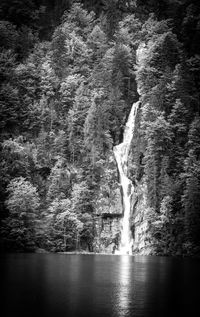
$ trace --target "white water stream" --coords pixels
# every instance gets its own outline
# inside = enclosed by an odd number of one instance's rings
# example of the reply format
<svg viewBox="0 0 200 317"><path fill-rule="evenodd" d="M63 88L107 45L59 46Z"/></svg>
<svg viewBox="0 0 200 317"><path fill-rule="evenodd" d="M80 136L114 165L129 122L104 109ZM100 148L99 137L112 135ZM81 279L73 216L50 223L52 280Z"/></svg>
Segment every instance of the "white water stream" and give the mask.
<svg viewBox="0 0 200 317"><path fill-rule="evenodd" d="M128 156L133 135L135 124L138 107L140 103L139 101L133 104L133 105L126 124L123 137L123 142L115 147L113 149L119 172L120 176L120 182L122 187L123 197L123 204L124 216L122 220L121 239L119 249L114 253L119 254L132 254L132 247L133 241L130 228L131 201L134 189L132 182L128 179L127 174L127 166Z"/></svg>

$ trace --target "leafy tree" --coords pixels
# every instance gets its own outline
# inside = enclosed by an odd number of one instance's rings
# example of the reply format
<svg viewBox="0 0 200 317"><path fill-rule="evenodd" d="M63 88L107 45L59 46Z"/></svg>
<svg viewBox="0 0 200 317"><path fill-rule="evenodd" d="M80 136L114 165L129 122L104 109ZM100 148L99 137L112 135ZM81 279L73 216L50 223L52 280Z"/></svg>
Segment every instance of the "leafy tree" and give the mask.
<svg viewBox="0 0 200 317"><path fill-rule="evenodd" d="M76 97L78 93L78 90L80 87L84 82L84 77L80 75L75 73L75 74L67 76L60 84L59 94L61 95L60 101L59 110L58 109L61 119L63 116L63 122L64 120L64 116L65 118L69 111L69 110L73 108L73 105Z"/></svg>
<svg viewBox="0 0 200 317"><path fill-rule="evenodd" d="M56 198L51 204L49 208L49 224L47 228L48 229L47 236L48 237L47 246L52 251L63 251L72 250L78 248L79 240L79 234L82 229L82 223L78 219L76 214L70 211L70 202L68 199L60 198Z"/></svg>
<svg viewBox="0 0 200 317"><path fill-rule="evenodd" d="M81 180L81 181L74 184L73 186L71 199L72 205L72 211L77 214L92 213L93 211L93 192L89 185L87 180Z"/></svg>
<svg viewBox="0 0 200 317"><path fill-rule="evenodd" d="M47 194L47 200L50 201L61 195L64 197L69 197L69 195L71 188L71 173L64 159L60 158L56 163L54 167L51 169L51 173L49 177L49 186Z"/></svg>
<svg viewBox="0 0 200 317"><path fill-rule="evenodd" d="M116 33L116 41L129 46L134 57L136 50L141 42L141 29L142 27L141 20L137 18L134 14L128 14L130 15L126 15L119 23L119 29Z"/></svg>
<svg viewBox="0 0 200 317"><path fill-rule="evenodd" d="M2 164L4 161L4 165L7 169L6 173L8 177L9 174L11 178L15 176L28 176L29 174L29 162L25 147L23 143L23 137L17 137L19 138L13 140L11 139L4 141L2 145L3 149L2 153L3 155L3 159Z"/></svg>
<svg viewBox="0 0 200 317"><path fill-rule="evenodd" d="M4 243L6 244L7 248L18 250L24 250L29 251L35 249L36 224L38 210L40 202L39 196L35 187L28 181L24 177L19 177L13 179L9 184L7 189L8 193L8 198L6 203L9 211L9 217L4 221L3 226Z"/></svg>
<svg viewBox="0 0 200 317"><path fill-rule="evenodd" d="M62 251L81 248L92 251L95 238L94 215L103 211L111 211L118 186L112 147L122 141L124 127L133 102L140 100L135 129L128 160L129 176L135 184L136 196L140 191L137 182L147 184L147 207L144 214L150 226L149 235L158 254L197 253L199 249L199 154L200 72L199 45L198 41L200 8L197 1L159 1L125 1L119 0L99 1L60 1L2 0L0 6L0 102L1 180L1 218L7 218L3 223L3 235L7 248L20 250L42 247L52 251ZM20 188L23 195L22 201L26 201L25 188L37 200L40 194L39 208L30 198L30 213L23 210L23 204L15 209L8 202L14 200L19 204ZM134 207L138 208L140 202L136 198ZM106 237L106 243L113 239ZM6 192L8 185L13 188ZM57 19L63 14L61 22Z"/></svg>
<svg viewBox="0 0 200 317"><path fill-rule="evenodd" d="M62 24L58 26L53 35L52 42L52 64L56 74L60 78L64 78L72 73L79 73L83 75L87 76L90 71L89 68L90 55L91 53L86 43L86 40L91 27L92 30L92 24L93 16L85 11L80 4L75 3L72 7L69 13L64 14Z"/></svg>
<svg viewBox="0 0 200 317"><path fill-rule="evenodd" d="M66 22L70 24L70 29L75 31L77 35L78 35L86 39L88 35L91 31L93 27L94 23L94 12L92 11L89 12L83 8L83 4L79 3L80 2L75 2L72 6L69 12L66 11L63 16L62 19L64 23Z"/></svg>

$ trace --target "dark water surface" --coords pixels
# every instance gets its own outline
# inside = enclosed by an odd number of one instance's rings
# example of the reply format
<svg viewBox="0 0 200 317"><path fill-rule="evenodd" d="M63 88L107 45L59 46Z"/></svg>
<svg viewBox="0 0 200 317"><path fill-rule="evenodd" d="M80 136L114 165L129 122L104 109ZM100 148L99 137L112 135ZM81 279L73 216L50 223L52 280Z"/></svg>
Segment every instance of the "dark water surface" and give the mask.
<svg viewBox="0 0 200 317"><path fill-rule="evenodd" d="M10 254L0 256L1 292L1 316L5 317L10 316L55 316L78 317L85 316L90 317L153 316L200 316L200 260L195 260L159 257L95 255L38 254Z"/></svg>

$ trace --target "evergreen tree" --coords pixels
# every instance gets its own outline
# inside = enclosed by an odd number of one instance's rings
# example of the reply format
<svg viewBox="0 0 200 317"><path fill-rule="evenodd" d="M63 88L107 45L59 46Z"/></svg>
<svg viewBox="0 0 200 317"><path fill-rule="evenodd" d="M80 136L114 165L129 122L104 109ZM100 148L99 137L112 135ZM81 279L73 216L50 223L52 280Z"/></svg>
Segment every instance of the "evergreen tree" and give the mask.
<svg viewBox="0 0 200 317"><path fill-rule="evenodd" d="M88 112L88 114L85 123L84 129L85 141L85 145L89 151L89 152L91 156L91 161L92 161L94 165L96 160L102 152L104 155L106 151L110 148L112 142L111 139L108 128L108 120L106 110L103 106L103 96L101 92L99 92L94 96L93 101Z"/></svg>
<svg viewBox="0 0 200 317"><path fill-rule="evenodd" d="M188 142L188 155L185 160L185 164L184 169L185 170L184 177L186 184L182 199L185 213L185 224L187 237L192 244L193 242L195 246L199 246L200 237L199 233L200 221L199 205L200 207L200 145L199 147L200 141L200 120L198 116L197 116L192 123L189 131Z"/></svg>

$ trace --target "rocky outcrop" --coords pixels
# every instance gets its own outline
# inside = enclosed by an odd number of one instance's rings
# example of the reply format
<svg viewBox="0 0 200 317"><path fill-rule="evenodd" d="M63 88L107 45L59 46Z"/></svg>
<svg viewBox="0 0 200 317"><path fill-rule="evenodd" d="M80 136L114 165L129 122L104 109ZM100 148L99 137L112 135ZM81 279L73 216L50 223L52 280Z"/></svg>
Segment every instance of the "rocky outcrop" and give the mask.
<svg viewBox="0 0 200 317"><path fill-rule="evenodd" d="M132 208L131 225L133 237L133 254L137 254L146 255L153 254L153 247L150 234L150 215L151 211L148 205L147 196L147 191L146 186L144 180L140 180L135 188L135 203Z"/></svg>
<svg viewBox="0 0 200 317"><path fill-rule="evenodd" d="M139 110L137 115L135 129L129 154L128 161L128 173L129 179L133 182L135 187L134 198L132 203L131 220L131 224L133 239L133 254L149 255L154 253L154 249L150 234L150 224L151 210L148 204L147 195L147 188L144 175L144 164L143 160L145 153L146 145L146 141L143 134L141 127L142 121L142 108L144 105L141 100L141 106ZM138 48L137 53L137 68L143 67L143 63L147 57L147 51L145 43L141 43ZM141 96L143 92L143 83L136 76L138 94Z"/></svg>
<svg viewBox="0 0 200 317"><path fill-rule="evenodd" d="M134 192L131 196L131 215L130 222L133 240L133 246L132 248L133 254L141 254L145 255L149 254L153 254L153 248L150 233L150 218L151 211L148 205L147 198L147 190L145 182L143 158L145 153L146 143L141 127L142 117L142 112L141 103L138 108L135 122L134 131L128 156L127 167L127 174L128 178L132 183L134 187ZM96 200L95 211L95 223L96 235L94 248L96 252L105 253L113 253L115 249L118 249L120 243L121 221L123 214L122 192L121 187L118 181L119 176L117 170L117 166L113 155L111 154L108 159L105 169L105 173L100 184L100 189ZM137 50L137 68L141 67L146 57L146 48L144 43L142 43ZM143 91L142 83L137 79L138 94L141 96Z"/></svg>
<svg viewBox="0 0 200 317"><path fill-rule="evenodd" d="M123 215L123 209L122 200L121 187L118 181L118 173L116 163L114 157L112 153L110 153L103 167L104 172L101 179L98 192L95 201L94 209L95 211L94 216L95 228L95 232L94 251L101 253L113 253L119 242L120 233L121 219Z"/></svg>
<svg viewBox="0 0 200 317"><path fill-rule="evenodd" d="M95 217L96 238L95 237L94 247L94 251L100 253L105 253L112 254L114 253L116 248L118 247L120 239L121 223L121 219L122 215L118 214L112 214L106 214L104 215L100 215Z"/></svg>

